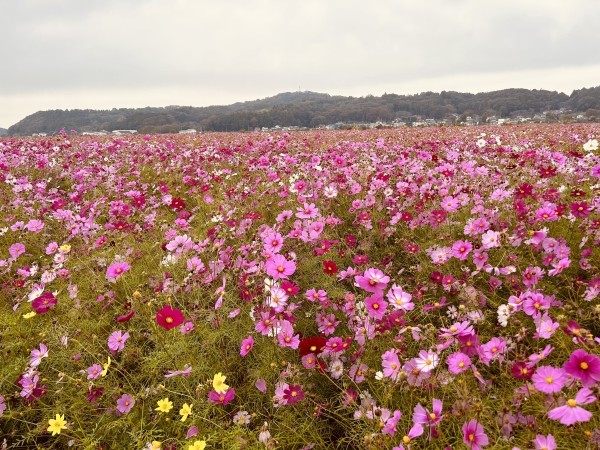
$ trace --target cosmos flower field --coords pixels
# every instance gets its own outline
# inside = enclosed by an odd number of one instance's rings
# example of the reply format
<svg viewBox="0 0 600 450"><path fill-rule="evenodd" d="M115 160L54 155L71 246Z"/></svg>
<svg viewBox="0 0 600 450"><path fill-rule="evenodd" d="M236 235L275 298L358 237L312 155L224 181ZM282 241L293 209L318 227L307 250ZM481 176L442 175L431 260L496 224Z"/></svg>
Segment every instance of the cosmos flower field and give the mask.
<svg viewBox="0 0 600 450"><path fill-rule="evenodd" d="M598 124L377 130L100 137L69 134L40 138L2 138L0 146L0 443L2 448L165 449L583 449L600 447L600 169L599 128Z"/></svg>

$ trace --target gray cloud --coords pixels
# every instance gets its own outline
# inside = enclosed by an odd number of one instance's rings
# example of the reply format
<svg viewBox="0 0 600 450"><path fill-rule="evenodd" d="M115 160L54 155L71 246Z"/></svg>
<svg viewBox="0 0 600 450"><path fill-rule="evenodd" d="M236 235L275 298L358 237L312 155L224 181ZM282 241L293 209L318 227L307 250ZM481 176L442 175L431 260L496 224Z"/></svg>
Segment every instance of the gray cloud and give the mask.
<svg viewBox="0 0 600 450"><path fill-rule="evenodd" d="M139 106L140 99L147 98L147 105L183 103L201 105L252 99L298 88L357 95L417 87L423 79L433 84L422 90L448 90L468 79L472 90L489 90L508 75L521 73L524 84L532 73L546 84L542 88L563 90L567 71L574 76L568 90L598 83L589 70L600 63L600 38L591 19L600 16L600 3L593 0L485 0L431 0L418 2L402 0L359 1L223 0L217 2L185 0L56 0L26 0L5 4L0 19L0 35L4 44L0 49L0 125L8 126L31 112L49 107L99 107L98 99L119 106ZM476 79L487 80L487 85L472 83Z"/></svg>

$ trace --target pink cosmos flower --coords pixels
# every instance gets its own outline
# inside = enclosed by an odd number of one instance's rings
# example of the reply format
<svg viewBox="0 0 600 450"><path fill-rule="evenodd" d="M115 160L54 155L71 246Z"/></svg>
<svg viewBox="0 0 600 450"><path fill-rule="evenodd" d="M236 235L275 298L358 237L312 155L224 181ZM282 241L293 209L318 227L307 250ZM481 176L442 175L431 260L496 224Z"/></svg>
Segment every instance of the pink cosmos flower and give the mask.
<svg viewBox="0 0 600 450"><path fill-rule="evenodd" d="M532 440L535 450L556 450L557 446L554 437L550 434L547 436L545 436L538 434L534 440Z"/></svg>
<svg viewBox="0 0 600 450"><path fill-rule="evenodd" d="M447 366L448 364L448 369L452 374L456 374L461 373L465 371L470 367L471 363L471 359L465 354L461 352L456 352L448 356L446 360Z"/></svg>
<svg viewBox="0 0 600 450"><path fill-rule="evenodd" d="M121 330L117 330L110 335L108 339L108 346L112 354L114 354L123 350L125 343L130 336L127 331L124 335Z"/></svg>
<svg viewBox="0 0 600 450"><path fill-rule="evenodd" d="M462 428L463 434L463 441L470 449L475 450L480 450L483 446L487 446L489 442L488 437L485 433L483 426L478 423L474 418L467 423L464 424Z"/></svg>
<svg viewBox="0 0 600 450"><path fill-rule="evenodd" d="M95 379L99 377L103 371L103 367L99 364L94 364L87 369L88 374L87 379L89 380L91 379Z"/></svg>
<svg viewBox="0 0 600 450"><path fill-rule="evenodd" d="M39 366L41 362L42 359L48 357L48 350L45 344L41 342L39 349L35 349L31 351L30 367L35 368Z"/></svg>
<svg viewBox="0 0 600 450"><path fill-rule="evenodd" d="M481 236L482 244L482 248L486 250L492 248L496 247L500 247L500 233L492 230L488 230Z"/></svg>
<svg viewBox="0 0 600 450"><path fill-rule="evenodd" d="M467 241L458 240L453 244L452 249L452 256L460 260L466 260L473 247L471 243Z"/></svg>
<svg viewBox="0 0 600 450"><path fill-rule="evenodd" d="M192 366L186 364L183 370L179 370L171 371L164 375L165 378L170 378L181 375L185 377L189 377L193 369Z"/></svg>
<svg viewBox="0 0 600 450"><path fill-rule="evenodd" d="M593 415L592 413L579 406L580 405L589 404L594 402L598 399L592 395L592 391L586 387L579 390L574 399L568 399L565 405L553 409L548 412L548 417L553 420L556 420L565 425L571 425L578 422L586 422L590 420Z"/></svg>
<svg viewBox="0 0 600 450"><path fill-rule="evenodd" d="M254 343L252 336L249 336L241 342L240 354L243 358L245 356L252 350Z"/></svg>
<svg viewBox="0 0 600 450"><path fill-rule="evenodd" d="M490 362L497 359L502 362L504 358L504 353L506 349L506 341L501 338L495 337L489 340L486 344L481 345L478 350L480 359L484 364L489 366Z"/></svg>
<svg viewBox="0 0 600 450"><path fill-rule="evenodd" d="M548 339L553 335L555 331L560 325L558 322L554 322L548 315L547 313L544 313L543 316L535 318L534 322L536 326L536 333L534 334L534 338L541 338Z"/></svg>
<svg viewBox="0 0 600 450"><path fill-rule="evenodd" d="M272 232L263 238L263 244L265 251L271 254L278 254L282 247L284 242L284 238L278 233Z"/></svg>
<svg viewBox="0 0 600 450"><path fill-rule="evenodd" d="M114 282L124 273L130 270L131 266L126 262L115 262L108 267L106 273L106 279L110 282Z"/></svg>
<svg viewBox="0 0 600 450"><path fill-rule="evenodd" d="M443 401L435 398L432 401L432 409L431 411L425 408L419 403L415 406L413 414L413 423L425 424L429 426L434 437L438 434L436 427L441 421L443 417L442 412L443 405Z"/></svg>
<svg viewBox="0 0 600 450"><path fill-rule="evenodd" d="M393 284L389 291L388 291L386 295L391 305L395 308L400 310L409 311L414 309L414 304L411 300L413 295L403 291L403 289L395 284Z"/></svg>
<svg viewBox="0 0 600 450"><path fill-rule="evenodd" d="M32 219L27 223L26 227L30 232L39 233L44 227L44 223L40 220L36 219Z"/></svg>
<svg viewBox="0 0 600 450"><path fill-rule="evenodd" d="M393 437L396 431L397 425L402 416L401 411L395 410L392 415L385 420L385 424L382 429L382 434L388 434Z"/></svg>
<svg viewBox="0 0 600 450"><path fill-rule="evenodd" d="M415 359L415 367L421 372L427 373L431 371L438 365L439 361L439 356L436 352L421 350L419 353L419 357Z"/></svg>
<svg viewBox="0 0 600 450"><path fill-rule="evenodd" d="M372 317L376 319L381 320L386 312L388 303L379 295L375 294L365 299L365 304L368 314Z"/></svg>
<svg viewBox="0 0 600 450"><path fill-rule="evenodd" d="M304 203L303 207L298 207L297 210L296 216L300 219L307 219L316 217L318 213L318 210L313 203L307 204L309 203Z"/></svg>
<svg viewBox="0 0 600 450"><path fill-rule="evenodd" d="M131 395L127 394L123 394L117 401L117 409L120 413L125 414L126 414L132 409L135 404L135 400Z"/></svg>
<svg viewBox="0 0 600 450"><path fill-rule="evenodd" d="M383 295L383 291L386 287L390 280L390 277L384 274L380 269L370 268L365 271L363 276L355 276L355 284L359 287L368 292Z"/></svg>
<svg viewBox="0 0 600 450"><path fill-rule="evenodd" d="M389 378L396 379L399 373L401 366L396 350L389 350L382 354L383 375Z"/></svg>
<svg viewBox="0 0 600 450"><path fill-rule="evenodd" d="M182 334L186 335L191 333L194 329L194 325L193 322L189 321L180 326L179 330Z"/></svg>
<svg viewBox="0 0 600 450"><path fill-rule="evenodd" d="M294 335L294 330L292 325L288 320L283 320L280 324L280 330L277 336L278 340L280 346L285 347L289 347L293 349L297 349L300 342L299 335Z"/></svg>
<svg viewBox="0 0 600 450"><path fill-rule="evenodd" d="M531 379L534 384L535 389L541 392L548 393L553 393L560 392L567 380L567 374L563 369L550 366L539 366Z"/></svg>
<svg viewBox="0 0 600 450"><path fill-rule="evenodd" d="M25 252L25 245L21 243L14 243L16 244L12 244L9 248L9 253L12 259L16 259Z"/></svg>
<svg viewBox="0 0 600 450"><path fill-rule="evenodd" d="M564 363L563 368L569 374L577 378L581 379L582 385L587 388L590 388L600 381L600 358L594 355L588 353L582 349L578 349L572 353L568 361Z"/></svg>
<svg viewBox="0 0 600 450"><path fill-rule="evenodd" d="M294 261L289 261L282 255L277 254L270 257L267 261L265 265L265 270L267 274L271 276L274 280L285 279L294 274L296 267Z"/></svg>

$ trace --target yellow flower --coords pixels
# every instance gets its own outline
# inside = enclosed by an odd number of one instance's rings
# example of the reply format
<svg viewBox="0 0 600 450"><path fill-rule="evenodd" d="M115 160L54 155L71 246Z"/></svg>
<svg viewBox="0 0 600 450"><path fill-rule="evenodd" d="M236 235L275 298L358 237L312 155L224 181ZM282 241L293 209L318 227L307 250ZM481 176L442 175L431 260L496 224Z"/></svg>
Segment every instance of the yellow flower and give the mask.
<svg viewBox="0 0 600 450"><path fill-rule="evenodd" d="M229 386L225 384L226 375L224 377L220 371L219 373L215 374L213 380L213 387L215 391L219 394L222 394L226 392L229 388Z"/></svg>
<svg viewBox="0 0 600 450"><path fill-rule="evenodd" d="M193 444L188 446L188 450L204 450L206 446L206 442L203 440L198 440L193 443Z"/></svg>
<svg viewBox="0 0 600 450"><path fill-rule="evenodd" d="M162 399L157 402L158 407L154 409L156 410L156 411L168 413L173 407L173 403L167 398Z"/></svg>
<svg viewBox="0 0 600 450"><path fill-rule="evenodd" d="M107 363L104 363L103 366L104 370L101 372L101 376L104 377L105 377L111 364L111 359L109 355Z"/></svg>
<svg viewBox="0 0 600 450"><path fill-rule="evenodd" d="M186 403L185 402L179 412L179 413L182 417L180 421L185 422L189 415L191 414L192 410L193 404L189 405Z"/></svg>
<svg viewBox="0 0 600 450"><path fill-rule="evenodd" d="M25 314L24 313L22 317L25 319L28 319L33 317L37 314L36 313L35 311L31 311L31 312Z"/></svg>
<svg viewBox="0 0 600 450"><path fill-rule="evenodd" d="M47 429L47 431L52 432L52 436L57 435L61 433L61 430L66 429L66 423L67 423L64 418L64 414L62 415L56 414L56 418L54 419L50 419L49 421L49 425Z"/></svg>
<svg viewBox="0 0 600 450"><path fill-rule="evenodd" d="M65 244L59 247L60 251L64 253L68 253L71 249L71 245L67 244Z"/></svg>
<svg viewBox="0 0 600 450"><path fill-rule="evenodd" d="M161 448L162 442L158 441L152 441L151 446L150 444L150 449L153 450L160 450Z"/></svg>

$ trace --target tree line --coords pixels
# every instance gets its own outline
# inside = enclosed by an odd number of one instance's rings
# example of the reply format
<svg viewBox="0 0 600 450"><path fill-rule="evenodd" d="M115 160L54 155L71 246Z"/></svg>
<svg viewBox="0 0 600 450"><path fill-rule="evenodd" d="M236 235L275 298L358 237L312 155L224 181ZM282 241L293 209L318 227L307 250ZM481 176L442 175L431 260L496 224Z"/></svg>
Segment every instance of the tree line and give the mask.
<svg viewBox="0 0 600 450"><path fill-rule="evenodd" d="M444 91L440 93L428 92L412 95L384 94L380 96L350 97L311 92L290 92L259 100L235 103L231 105L202 107L180 106L112 109L108 110L53 110L36 112L7 129L9 135L27 135L40 132L54 133L61 129L83 131L134 129L141 133L168 133L190 128L206 131L230 131L251 130L262 127L285 126L312 127L341 122L348 123L357 123L411 119L417 117L436 119L456 118L460 116L501 117L529 116L546 111L553 111L565 108L577 113L585 114L589 121L600 121L600 86L575 90L570 96L555 91L519 89L508 89L476 94Z"/></svg>

